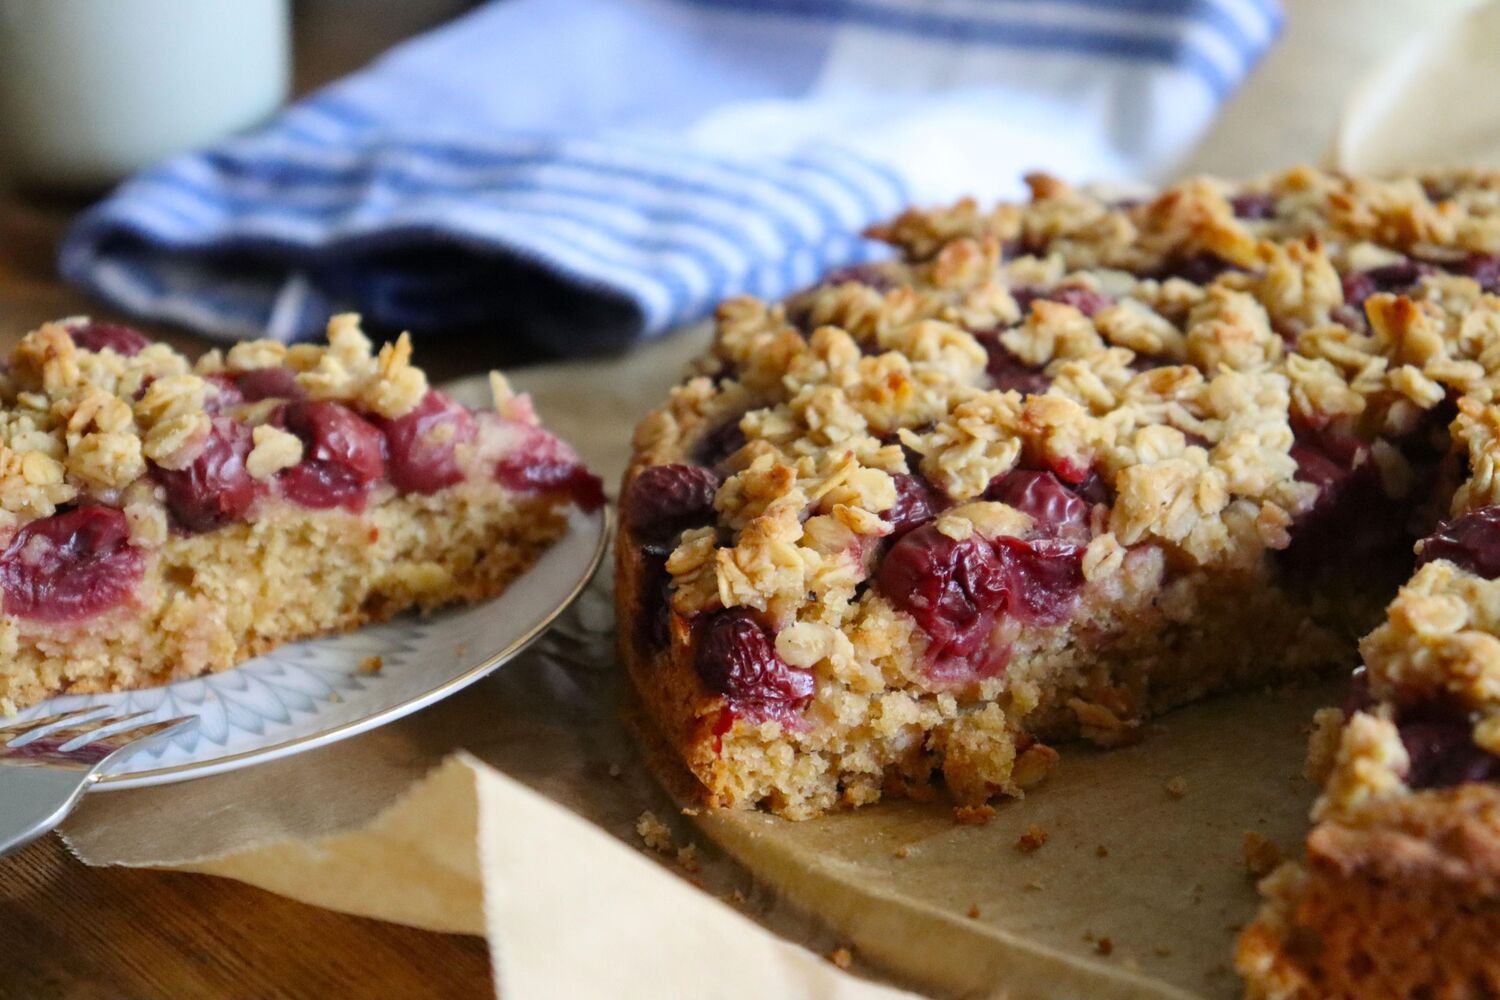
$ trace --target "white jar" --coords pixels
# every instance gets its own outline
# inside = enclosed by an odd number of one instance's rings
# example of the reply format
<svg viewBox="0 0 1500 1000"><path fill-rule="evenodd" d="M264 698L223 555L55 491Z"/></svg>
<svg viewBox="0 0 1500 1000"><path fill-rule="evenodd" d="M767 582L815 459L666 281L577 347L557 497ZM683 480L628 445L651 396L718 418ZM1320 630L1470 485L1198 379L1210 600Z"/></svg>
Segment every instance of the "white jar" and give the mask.
<svg viewBox="0 0 1500 1000"><path fill-rule="evenodd" d="M267 117L286 97L290 80L288 0L0 0L0 174L23 183L53 187L99 187L169 156L210 142Z"/></svg>

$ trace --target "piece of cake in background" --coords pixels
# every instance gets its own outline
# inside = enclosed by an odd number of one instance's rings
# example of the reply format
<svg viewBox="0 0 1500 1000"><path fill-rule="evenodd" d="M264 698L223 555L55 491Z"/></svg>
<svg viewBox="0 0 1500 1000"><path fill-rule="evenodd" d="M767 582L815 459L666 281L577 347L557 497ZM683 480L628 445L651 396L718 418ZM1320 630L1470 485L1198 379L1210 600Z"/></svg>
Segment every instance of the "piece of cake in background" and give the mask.
<svg viewBox="0 0 1500 1000"><path fill-rule="evenodd" d="M8 712L57 693L142 687L222 669L287 641L352 628L414 608L424 611L496 596L565 531L567 507L599 508L602 487L569 447L541 427L527 397L512 393L501 375L493 374L494 410L469 411L429 385L405 335L375 351L352 314L330 320L326 345L254 341L207 353L195 362L127 327L75 318L47 324L20 340L0 378L0 705Z"/></svg>

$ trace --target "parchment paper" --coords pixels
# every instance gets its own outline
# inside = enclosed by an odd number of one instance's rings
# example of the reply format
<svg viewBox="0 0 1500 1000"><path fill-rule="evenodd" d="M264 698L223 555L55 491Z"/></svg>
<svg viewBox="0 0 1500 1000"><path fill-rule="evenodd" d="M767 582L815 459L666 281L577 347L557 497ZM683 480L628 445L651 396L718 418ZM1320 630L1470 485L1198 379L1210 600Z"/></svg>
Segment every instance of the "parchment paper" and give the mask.
<svg viewBox="0 0 1500 1000"><path fill-rule="evenodd" d="M1219 699L1169 715L1141 745L1105 753L1066 747L1060 769L1025 801L1001 804L986 825L957 825L946 804L900 802L795 825L760 813L681 813L622 725L622 682L610 656L608 579L600 579L551 635L486 681L414 717L340 744L240 772L160 788L90 795L64 829L68 842L89 863L173 867L235 878L312 903L438 930L488 935L498 991L510 1000L544 997L888 997L898 989L846 974L822 956L852 954L855 972L938 995L1033 997L1231 997L1239 992L1228 962L1234 930L1252 915L1256 897L1240 851L1247 831L1294 851L1313 789L1298 776L1311 708L1337 699L1336 689L1316 687ZM1500 165L1500 118L1485 114L1500 65L1500 6L1489 6L1416 39L1360 85L1330 146L1333 165L1360 171L1452 162ZM514 380L534 394L543 417L610 479L618 477L635 420L662 396L704 341L701 327L625 358L526 371ZM1018 846L1027 832L1046 843L1029 853Z"/></svg>

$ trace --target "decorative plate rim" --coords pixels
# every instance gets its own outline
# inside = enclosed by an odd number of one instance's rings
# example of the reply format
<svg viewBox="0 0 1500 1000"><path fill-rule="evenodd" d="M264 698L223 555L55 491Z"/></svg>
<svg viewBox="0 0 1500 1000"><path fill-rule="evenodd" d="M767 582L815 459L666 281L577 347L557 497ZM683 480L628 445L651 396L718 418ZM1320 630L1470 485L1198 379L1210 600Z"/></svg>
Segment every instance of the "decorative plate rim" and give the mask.
<svg viewBox="0 0 1500 1000"><path fill-rule="evenodd" d="M583 593L601 567L614 532L614 513L607 505L595 513L578 512L587 521L597 521L599 528L594 548L584 568L561 601L512 641L424 692L366 716L321 731L203 761L181 763L148 770L99 775L91 785L95 791L112 791L172 783L217 774L333 743L370 731L428 706L476 682L516 656L540 638ZM513 585L522 583L532 569L513 580Z"/></svg>

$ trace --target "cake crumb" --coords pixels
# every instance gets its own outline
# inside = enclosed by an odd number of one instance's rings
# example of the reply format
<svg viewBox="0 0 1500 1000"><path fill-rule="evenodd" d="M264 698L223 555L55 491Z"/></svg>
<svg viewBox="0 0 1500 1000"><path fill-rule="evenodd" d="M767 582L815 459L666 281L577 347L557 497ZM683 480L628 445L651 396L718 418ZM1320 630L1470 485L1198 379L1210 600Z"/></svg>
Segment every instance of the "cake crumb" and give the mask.
<svg viewBox="0 0 1500 1000"><path fill-rule="evenodd" d="M696 845L689 844L676 849L676 864L687 873L697 873L700 869Z"/></svg>
<svg viewBox="0 0 1500 1000"><path fill-rule="evenodd" d="M381 656L377 655L372 655L366 657L360 661L357 668L359 672L366 674L372 675L380 673L383 667L383 660Z"/></svg>
<svg viewBox="0 0 1500 1000"><path fill-rule="evenodd" d="M667 853L673 849L670 829L648 809L639 816L636 825L636 831L646 847L659 853Z"/></svg>
<svg viewBox="0 0 1500 1000"><path fill-rule="evenodd" d="M730 899L731 903L738 907L744 907L748 905L749 901L747 896L739 889L735 889L731 894Z"/></svg>
<svg viewBox="0 0 1500 1000"><path fill-rule="evenodd" d="M679 811L682 816L695 817L699 815L701 810L697 807L685 806Z"/></svg>
<svg viewBox="0 0 1500 1000"><path fill-rule="evenodd" d="M1165 786L1168 795L1175 799L1181 799L1187 794L1187 783L1185 779L1179 775L1169 780Z"/></svg>
<svg viewBox="0 0 1500 1000"><path fill-rule="evenodd" d="M837 967L843 970L849 969L852 964L852 952L846 947L840 947L831 952L826 956L828 960Z"/></svg>
<svg viewBox="0 0 1500 1000"><path fill-rule="evenodd" d="M622 769L618 763L613 763L613 762L608 765L607 773L612 778L616 778L620 777L622 773Z"/></svg>
<svg viewBox="0 0 1500 1000"><path fill-rule="evenodd" d="M981 914L980 908L977 903L970 905L966 915L971 919L978 919Z"/></svg>
<svg viewBox="0 0 1500 1000"><path fill-rule="evenodd" d="M1247 831L1244 836L1243 847L1243 860L1248 873L1258 879L1267 875L1278 866L1282 859L1282 852L1276 844L1256 831Z"/></svg>
<svg viewBox="0 0 1500 1000"><path fill-rule="evenodd" d="M961 825L987 825L996 814L995 808L989 805L981 805L979 806L958 806L953 809L954 822Z"/></svg>
<svg viewBox="0 0 1500 1000"><path fill-rule="evenodd" d="M1112 954L1114 947L1111 937L1101 937L1095 943L1095 951L1102 956L1108 956Z"/></svg>
<svg viewBox="0 0 1500 1000"><path fill-rule="evenodd" d="M1047 841L1049 835L1047 831L1038 825L1032 824L1027 827L1026 832L1017 840L1016 845L1017 849L1024 853L1032 853L1042 847Z"/></svg>
<svg viewBox="0 0 1500 1000"><path fill-rule="evenodd" d="M1044 887L1042 882L1039 879L1026 882L1023 888L1027 891L1042 891Z"/></svg>
<svg viewBox="0 0 1500 1000"><path fill-rule="evenodd" d="M1107 847L1101 844L1096 847L1095 851L1095 855L1100 858L1105 858L1109 856L1109 851Z"/></svg>
<svg viewBox="0 0 1500 1000"><path fill-rule="evenodd" d="M906 859L910 854L910 849L909 845L902 845L893 850L893 856L898 859Z"/></svg>

